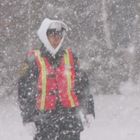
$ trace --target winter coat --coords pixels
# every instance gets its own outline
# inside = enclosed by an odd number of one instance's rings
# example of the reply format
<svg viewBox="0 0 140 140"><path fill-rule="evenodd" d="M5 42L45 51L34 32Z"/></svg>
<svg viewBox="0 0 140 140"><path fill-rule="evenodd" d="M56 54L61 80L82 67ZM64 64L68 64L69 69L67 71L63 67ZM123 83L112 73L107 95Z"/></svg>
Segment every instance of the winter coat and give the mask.
<svg viewBox="0 0 140 140"><path fill-rule="evenodd" d="M89 94L89 84L87 74L81 70L79 68L78 60L76 56L74 54L74 64L76 72L75 91L75 92L78 97L80 104L80 106L75 108L69 109L63 108L59 102L57 104L56 110L54 111L42 112L36 109L36 98L38 94L37 86L38 74L38 68L33 55L27 57L24 63L21 67L19 80L18 83L18 96L19 106L21 111L22 119L23 117L23 122L33 122L37 121L41 119L42 120L48 118L52 115L52 113L56 115L54 116L58 116L56 114L63 116L63 115L72 114L74 115L73 120L77 121L77 113L80 109L84 110L85 114L93 114L93 116L95 115L94 112L94 104L92 95ZM56 67L60 64L60 60L63 55L65 51L63 48L60 48L55 58L47 51L45 47L41 47L40 50L42 57L47 57L50 64ZM78 116L79 120L80 122L80 118ZM53 117L52 120L54 119Z"/></svg>

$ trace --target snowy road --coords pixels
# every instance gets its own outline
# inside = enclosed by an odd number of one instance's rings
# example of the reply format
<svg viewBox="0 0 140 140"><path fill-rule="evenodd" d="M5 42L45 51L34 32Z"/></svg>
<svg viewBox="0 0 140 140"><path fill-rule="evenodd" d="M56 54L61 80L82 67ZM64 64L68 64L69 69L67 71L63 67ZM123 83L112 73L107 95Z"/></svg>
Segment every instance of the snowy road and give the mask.
<svg viewBox="0 0 140 140"><path fill-rule="evenodd" d="M81 140L139 140L140 138L140 132L139 134L140 126L140 94L136 93L131 94L129 92L128 94L118 95L105 95L95 96L96 118L95 122L94 122L93 126L92 126L84 131L81 136ZM31 126L23 126L22 123L19 111L16 103L14 99L9 99L2 101L0 101L0 111L1 109L0 118L0 139L3 140L11 140L11 136L13 140L32 140L33 138L34 128Z"/></svg>

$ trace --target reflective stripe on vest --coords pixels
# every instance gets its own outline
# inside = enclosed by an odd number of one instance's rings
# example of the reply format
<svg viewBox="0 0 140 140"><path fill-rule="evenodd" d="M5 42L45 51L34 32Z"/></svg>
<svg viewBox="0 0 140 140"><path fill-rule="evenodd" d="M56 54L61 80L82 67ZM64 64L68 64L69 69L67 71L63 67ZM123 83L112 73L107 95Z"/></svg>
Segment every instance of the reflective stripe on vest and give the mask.
<svg viewBox="0 0 140 140"><path fill-rule="evenodd" d="M41 78L38 79L42 81L38 82L42 85L38 85L42 87L38 87L41 88L41 96L40 94L41 97L39 102L39 106L38 106L41 111L45 110L45 104L47 91L46 87L47 81L46 74L47 76L47 71L45 62L43 58L43 57L40 56L40 51L39 50L35 50L34 52L37 62L40 67L41 73Z"/></svg>
<svg viewBox="0 0 140 140"><path fill-rule="evenodd" d="M47 59L42 57L41 58L40 51L38 50L34 50L34 54L36 59L37 65L39 69L38 86L38 93L39 91L37 98L37 109L39 109L41 111L49 110L50 109L54 109L50 107L50 101L51 101L49 93L49 89L47 89L48 87L49 81L46 81L50 79L46 76L49 75L49 69L51 65L49 64ZM75 74L74 63L72 51L69 49L67 49L64 54L63 58L63 63L61 63L61 66L63 66L65 70L64 72L66 72L65 75L67 85L66 88L66 93L63 94L67 94L68 100L69 107L74 107L79 105L79 103L74 91L72 91L74 88ZM62 93L60 96L63 98L62 100L66 99L64 98L66 97L62 97ZM68 106L63 104L64 106L64 107ZM55 99L54 99L55 101L57 100ZM57 82L59 82L58 80Z"/></svg>
<svg viewBox="0 0 140 140"><path fill-rule="evenodd" d="M71 73L70 69L69 69L66 74L67 78L67 85L68 83L67 89L68 95L71 105L71 107L74 107L75 106L74 101L72 97L71 92L72 87L70 86L72 86L71 77ZM64 55L64 59L65 65L69 67L70 65L71 67L70 60L69 52L67 49L66 52Z"/></svg>

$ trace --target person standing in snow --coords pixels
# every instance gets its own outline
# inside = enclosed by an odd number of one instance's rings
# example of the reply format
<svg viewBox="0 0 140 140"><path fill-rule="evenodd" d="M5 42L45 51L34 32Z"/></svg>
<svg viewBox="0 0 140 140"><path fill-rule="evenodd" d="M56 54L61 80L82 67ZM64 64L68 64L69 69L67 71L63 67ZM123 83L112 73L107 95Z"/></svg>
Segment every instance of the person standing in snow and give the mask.
<svg viewBox="0 0 140 140"><path fill-rule="evenodd" d="M23 123L29 123L33 122L35 125L37 130L33 140L80 140L80 133L84 128L82 122L81 116L79 112L83 112L82 113L84 117L87 121L94 117L94 104L92 95L90 95L89 90L89 84L87 75L84 71L79 68L78 60L71 48L64 49L62 46L67 30L67 26L64 22L57 20L52 20L47 18L43 20L43 21L37 33L39 38L42 43L42 47L39 49L33 49L27 53L27 57L24 62L21 66L20 71L20 77L18 83L18 99L22 117L23 119Z"/></svg>

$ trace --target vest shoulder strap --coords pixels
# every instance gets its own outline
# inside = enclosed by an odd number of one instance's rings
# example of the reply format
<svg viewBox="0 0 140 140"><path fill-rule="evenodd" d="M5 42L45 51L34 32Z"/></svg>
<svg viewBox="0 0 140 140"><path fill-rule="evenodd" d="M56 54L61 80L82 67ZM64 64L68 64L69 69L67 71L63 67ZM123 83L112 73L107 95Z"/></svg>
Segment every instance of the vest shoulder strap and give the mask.
<svg viewBox="0 0 140 140"><path fill-rule="evenodd" d="M41 89L42 94L41 92L40 106L39 104L40 111L41 109L43 111L45 108L45 99L46 101L45 97L47 93L46 85L47 83L46 77L47 75L47 71L45 61L43 57L41 57L41 53L40 50L34 50L34 54L36 59L37 64L41 73L41 79L39 79L39 86L41 86L42 91Z"/></svg>

